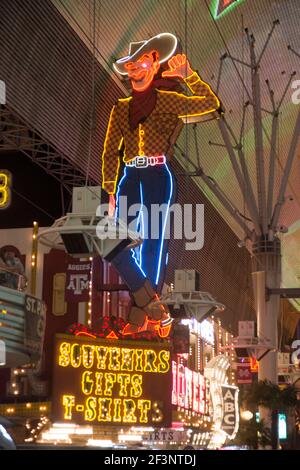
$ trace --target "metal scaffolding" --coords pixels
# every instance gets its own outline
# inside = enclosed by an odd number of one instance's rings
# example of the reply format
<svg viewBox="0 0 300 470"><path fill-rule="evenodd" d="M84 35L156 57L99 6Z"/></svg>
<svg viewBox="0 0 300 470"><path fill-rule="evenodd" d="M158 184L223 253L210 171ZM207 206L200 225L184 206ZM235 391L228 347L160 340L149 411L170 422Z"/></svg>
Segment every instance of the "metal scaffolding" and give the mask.
<svg viewBox="0 0 300 470"><path fill-rule="evenodd" d="M68 194L72 194L72 188L75 186L84 186L86 182L86 175L81 171L77 169L75 164L71 163L67 158L45 139L37 133L35 129L26 124L11 110L7 106L1 105L0 108L0 152L11 151L19 151L39 166L49 175L57 180L61 186ZM90 180L88 184L92 185L95 181Z"/></svg>

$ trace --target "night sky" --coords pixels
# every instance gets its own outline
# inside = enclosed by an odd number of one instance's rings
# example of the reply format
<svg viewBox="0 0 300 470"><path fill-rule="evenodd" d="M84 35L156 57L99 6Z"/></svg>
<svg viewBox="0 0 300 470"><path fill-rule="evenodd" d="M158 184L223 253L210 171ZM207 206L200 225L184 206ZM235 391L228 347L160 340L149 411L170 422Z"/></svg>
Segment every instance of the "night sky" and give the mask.
<svg viewBox="0 0 300 470"><path fill-rule="evenodd" d="M49 175L41 168L22 153L8 152L0 152L0 170L9 170L12 175L12 183L11 204L9 208L0 210L0 229L30 227L35 220L42 226L47 226L52 225L55 219L61 217L62 213L61 194L59 182ZM70 198L68 196L64 199L69 203Z"/></svg>

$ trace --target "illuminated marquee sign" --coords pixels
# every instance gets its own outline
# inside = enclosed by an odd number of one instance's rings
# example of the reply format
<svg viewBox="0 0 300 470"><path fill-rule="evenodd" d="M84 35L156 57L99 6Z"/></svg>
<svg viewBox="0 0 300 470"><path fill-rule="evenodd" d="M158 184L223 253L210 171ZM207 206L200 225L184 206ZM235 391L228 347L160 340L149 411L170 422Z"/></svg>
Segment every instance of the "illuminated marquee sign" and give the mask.
<svg viewBox="0 0 300 470"><path fill-rule="evenodd" d="M239 413L238 396L239 390L236 386L223 385L222 388L223 412L222 424L222 428L226 433L229 439L234 439L238 430L239 426Z"/></svg>
<svg viewBox="0 0 300 470"><path fill-rule="evenodd" d="M8 208L11 202L11 182L12 180L10 172L6 170L0 170L0 209L4 209Z"/></svg>
<svg viewBox="0 0 300 470"><path fill-rule="evenodd" d="M189 326L190 332L199 335L203 340L212 345L214 345L214 327L212 322L208 320L204 320L200 323L194 318L192 319L185 319L181 321L181 324Z"/></svg>
<svg viewBox="0 0 300 470"><path fill-rule="evenodd" d="M258 372L259 364L256 358L252 357L250 357L250 367L252 372Z"/></svg>
<svg viewBox="0 0 300 470"><path fill-rule="evenodd" d="M242 0L214 0L214 16L216 19L232 9L239 4Z"/></svg>
<svg viewBox="0 0 300 470"><path fill-rule="evenodd" d="M170 405L171 387L171 368L170 351L168 346L150 343L141 343L137 345L129 341L120 341L113 343L109 340L98 340L92 341L80 338L71 338L67 336L58 335L56 340L54 377L53 418L58 421L73 422L80 424L153 425L170 426L172 409Z"/></svg>
<svg viewBox="0 0 300 470"><path fill-rule="evenodd" d="M209 414L209 399L208 401L209 394L207 388L207 381L200 373L193 371L184 366L173 361L172 364L172 378L173 382L172 393L172 405L176 405L179 407L201 414Z"/></svg>

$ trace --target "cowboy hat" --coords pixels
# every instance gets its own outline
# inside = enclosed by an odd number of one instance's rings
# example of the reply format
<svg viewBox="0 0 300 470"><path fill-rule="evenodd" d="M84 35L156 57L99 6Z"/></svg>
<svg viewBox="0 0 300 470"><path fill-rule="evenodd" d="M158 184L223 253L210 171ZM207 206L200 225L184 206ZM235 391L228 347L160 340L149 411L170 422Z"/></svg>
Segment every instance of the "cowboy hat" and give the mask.
<svg viewBox="0 0 300 470"><path fill-rule="evenodd" d="M168 60L172 56L175 51L177 47L178 42L177 37L170 33L162 33L156 36L155 36L150 39L145 41L135 42L130 43L129 48L129 55L117 60L113 65L114 69L121 75L127 75L128 73L125 66L128 62L136 61L139 57L145 53L149 53L153 50L157 50L159 55L159 62L160 64Z"/></svg>

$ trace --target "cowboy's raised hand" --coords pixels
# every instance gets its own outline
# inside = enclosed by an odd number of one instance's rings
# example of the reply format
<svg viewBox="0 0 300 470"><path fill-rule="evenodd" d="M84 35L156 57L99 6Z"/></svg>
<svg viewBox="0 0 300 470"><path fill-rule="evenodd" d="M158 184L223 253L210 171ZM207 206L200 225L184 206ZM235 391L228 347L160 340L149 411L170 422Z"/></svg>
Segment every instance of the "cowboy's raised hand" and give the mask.
<svg viewBox="0 0 300 470"><path fill-rule="evenodd" d="M191 68L188 60L187 59L185 54L178 54L174 56L168 61L169 70L163 72L162 75L164 77L178 77L184 79L191 75L193 72L192 68Z"/></svg>

